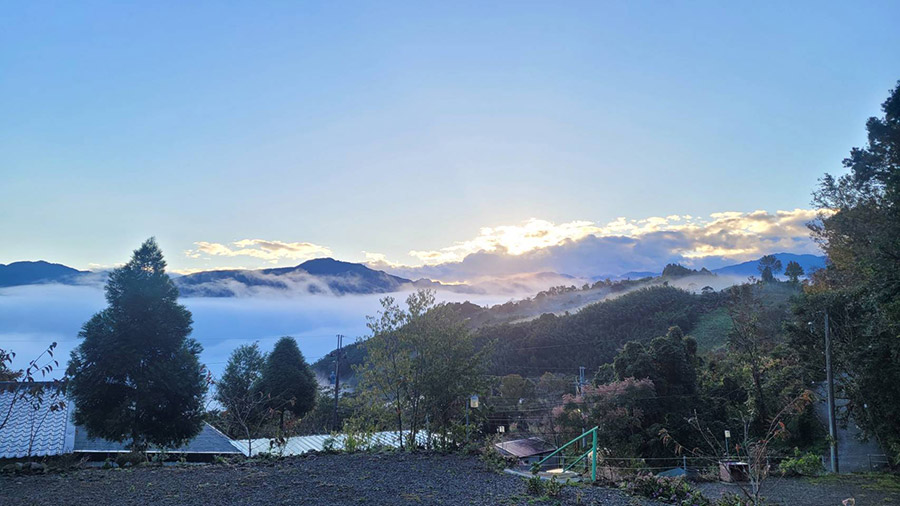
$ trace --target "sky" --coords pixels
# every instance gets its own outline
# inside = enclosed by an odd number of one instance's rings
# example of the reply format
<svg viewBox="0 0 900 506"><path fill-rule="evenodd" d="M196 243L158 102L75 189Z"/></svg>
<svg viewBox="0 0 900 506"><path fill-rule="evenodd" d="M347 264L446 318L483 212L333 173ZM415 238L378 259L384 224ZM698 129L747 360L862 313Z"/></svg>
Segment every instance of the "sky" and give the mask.
<svg viewBox="0 0 900 506"><path fill-rule="evenodd" d="M849 148L865 143L865 125L900 77L900 2L886 2L448 2L35 2L5 4L0 18L0 263L42 259L88 270L120 264L147 237L156 236L173 271L294 265L308 258L327 256L453 281L495 274L550 270L574 275L658 268L670 260L711 267L776 251L815 252L803 224L813 217L809 196L823 172L838 172Z"/></svg>

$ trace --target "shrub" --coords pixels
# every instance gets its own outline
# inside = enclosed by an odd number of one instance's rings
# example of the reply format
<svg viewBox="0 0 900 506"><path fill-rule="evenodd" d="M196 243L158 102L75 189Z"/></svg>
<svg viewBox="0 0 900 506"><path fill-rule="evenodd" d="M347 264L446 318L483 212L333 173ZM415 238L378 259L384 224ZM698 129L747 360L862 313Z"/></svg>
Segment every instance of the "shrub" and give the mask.
<svg viewBox="0 0 900 506"><path fill-rule="evenodd" d="M824 468L820 457L816 454L811 452L801 453L799 449L795 448L794 453L794 457L787 458L780 463L779 468L783 476L818 476L824 472Z"/></svg>
<svg viewBox="0 0 900 506"><path fill-rule="evenodd" d="M658 477L653 475L641 474L632 477L624 484L624 488L629 494L641 496L660 501L685 506L712 506L712 502L698 491L694 489L681 478Z"/></svg>
<svg viewBox="0 0 900 506"><path fill-rule="evenodd" d="M550 497L558 497L562 491L564 484L557 481L555 477L552 477L550 481L545 484L546 495Z"/></svg>
<svg viewBox="0 0 900 506"><path fill-rule="evenodd" d="M141 452L129 452L127 453L122 453L116 456L115 463L120 467L138 466L147 462L147 455Z"/></svg>
<svg viewBox="0 0 900 506"><path fill-rule="evenodd" d="M527 494L534 496L543 496L545 492L545 485L542 479L537 476L533 476L527 480L526 485L526 490Z"/></svg>

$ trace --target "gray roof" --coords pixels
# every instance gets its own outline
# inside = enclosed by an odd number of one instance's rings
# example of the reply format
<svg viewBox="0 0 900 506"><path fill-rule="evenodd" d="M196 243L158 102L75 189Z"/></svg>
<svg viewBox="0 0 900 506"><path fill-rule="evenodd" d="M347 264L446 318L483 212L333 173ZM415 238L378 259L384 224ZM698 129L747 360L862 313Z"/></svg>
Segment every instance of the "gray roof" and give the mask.
<svg viewBox="0 0 900 506"><path fill-rule="evenodd" d="M240 454L241 452L236 449L229 438L209 424L204 422L199 434L187 443L175 449L167 449L167 453L212 454ZM75 427L74 452L91 453L121 453L129 451L128 447L129 441L117 442L104 439L89 437L85 429L80 426ZM159 448L151 447L148 452L160 452Z"/></svg>
<svg viewBox="0 0 900 506"><path fill-rule="evenodd" d="M63 400L62 396L53 399L47 387L54 387L52 382L17 383L0 381L0 425L8 417L7 422L0 431L0 459L58 455L75 452L92 453L116 453L128 451L127 444L101 439L88 437L85 429L73 423L73 402L66 401L65 409L54 411L50 409L51 404ZM199 434L182 447L167 451L171 453L212 454L240 454L229 438L205 422ZM33 389L44 387L43 403L35 403ZM151 452L158 452L159 448L150 448Z"/></svg>
<svg viewBox="0 0 900 506"><path fill-rule="evenodd" d="M0 459L58 455L71 452L73 447L74 428L70 423L70 403L63 409L52 411L50 406L63 398L52 382L15 383L9 382L0 382L0 425L4 425L0 432ZM44 402L37 402L39 390L43 391L42 398Z"/></svg>
<svg viewBox="0 0 900 506"><path fill-rule="evenodd" d="M531 437L531 438L515 440L494 444L502 452L520 458L524 458L551 452L557 449L556 446L538 437Z"/></svg>

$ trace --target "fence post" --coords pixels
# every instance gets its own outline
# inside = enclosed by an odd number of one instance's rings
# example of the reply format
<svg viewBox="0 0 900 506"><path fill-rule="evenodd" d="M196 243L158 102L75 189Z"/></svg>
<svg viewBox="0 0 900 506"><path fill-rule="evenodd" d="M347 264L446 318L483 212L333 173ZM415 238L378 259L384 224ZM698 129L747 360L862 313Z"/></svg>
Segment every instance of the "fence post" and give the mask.
<svg viewBox="0 0 900 506"><path fill-rule="evenodd" d="M592 482L596 482L597 466L597 426L592 431Z"/></svg>

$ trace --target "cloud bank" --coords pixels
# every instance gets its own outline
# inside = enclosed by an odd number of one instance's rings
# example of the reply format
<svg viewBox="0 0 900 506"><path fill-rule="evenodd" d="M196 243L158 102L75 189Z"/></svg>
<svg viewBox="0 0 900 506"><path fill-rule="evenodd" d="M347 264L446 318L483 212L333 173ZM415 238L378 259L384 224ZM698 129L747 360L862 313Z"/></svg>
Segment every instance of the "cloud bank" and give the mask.
<svg viewBox="0 0 900 506"><path fill-rule="evenodd" d="M558 224L533 218L520 225L482 228L478 236L442 249L428 251L414 250L409 254L424 264L411 267L388 261L382 255L367 253L369 266L412 279L423 277L450 282L459 282L537 272L555 272L585 278L593 278L636 271L659 272L666 263L680 263L686 266L716 268L730 263L751 260L768 253L783 252L821 254L810 237L807 224L816 219L816 211L805 209L771 212L766 211L713 213L707 218L679 215L632 220L619 218L603 226L586 220Z"/></svg>
<svg viewBox="0 0 900 506"><path fill-rule="evenodd" d="M236 257L250 257L264 260L274 264L283 259L292 260L305 260L333 255L331 250L327 247L307 242L285 242L274 240L252 239L244 239L231 243L235 248L219 243L201 241L193 243L198 247L184 252L190 258L208 258L213 256Z"/></svg>

